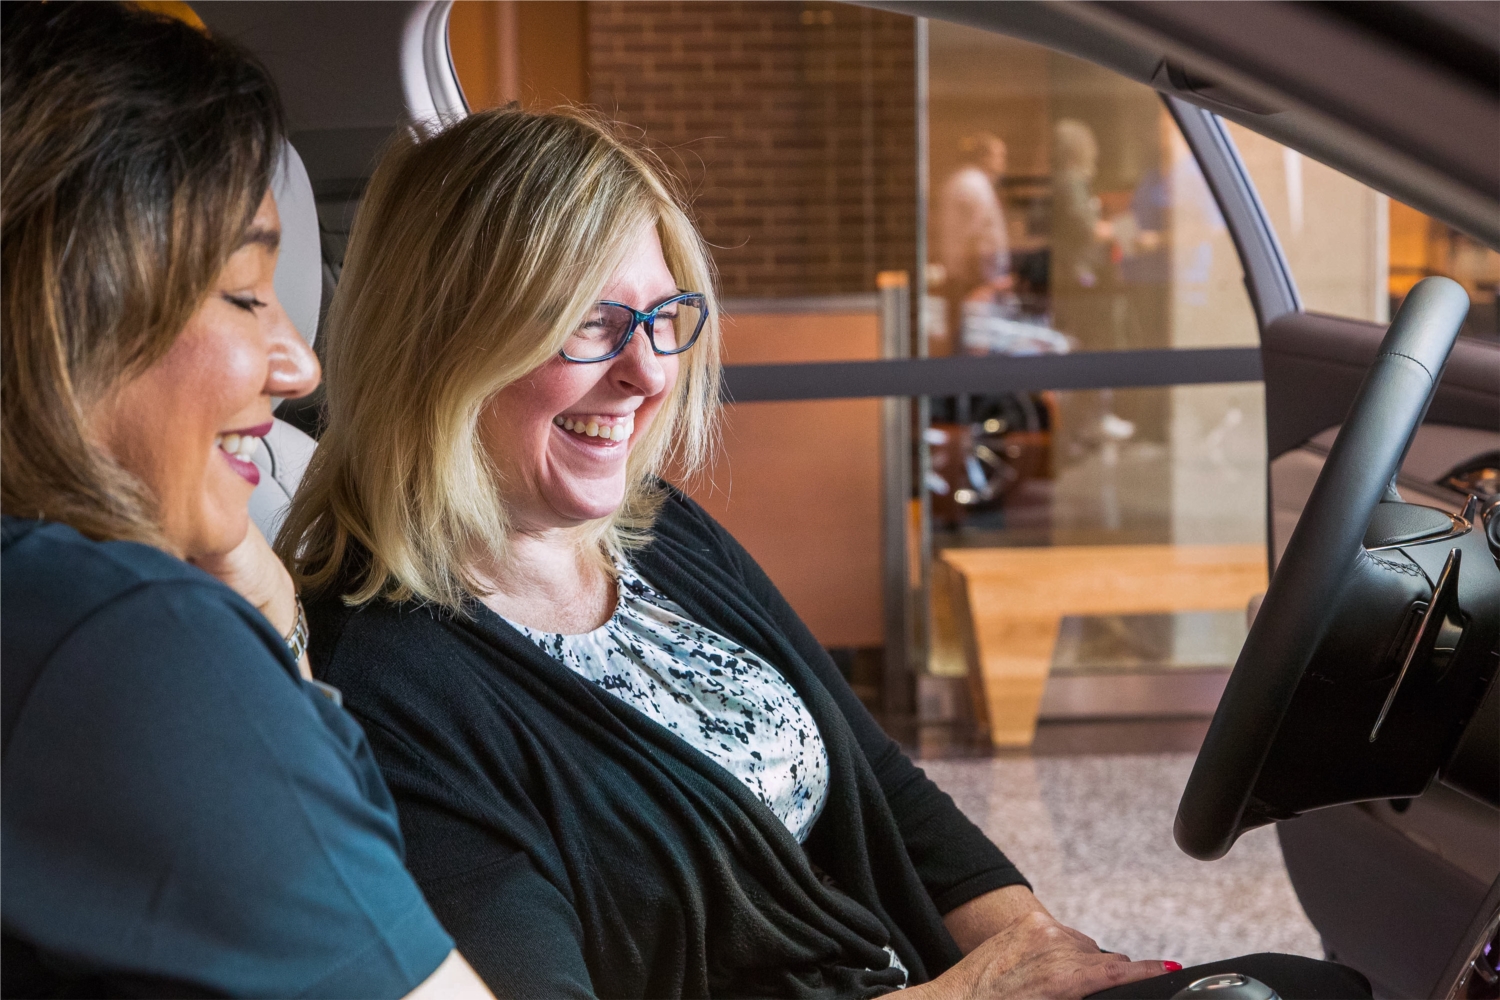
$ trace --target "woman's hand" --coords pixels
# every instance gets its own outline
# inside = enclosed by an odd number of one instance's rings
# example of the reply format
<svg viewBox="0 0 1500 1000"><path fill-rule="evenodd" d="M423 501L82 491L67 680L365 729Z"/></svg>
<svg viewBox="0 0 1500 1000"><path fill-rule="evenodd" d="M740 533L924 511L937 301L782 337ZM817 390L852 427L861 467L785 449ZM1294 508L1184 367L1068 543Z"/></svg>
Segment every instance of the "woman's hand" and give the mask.
<svg viewBox="0 0 1500 1000"><path fill-rule="evenodd" d="M1124 955L1101 952L1084 934L1061 925L1041 908L1027 911L971 951L963 960L932 982L908 989L903 996L929 1000L1076 1000L1102 990L1175 971L1161 961L1131 961Z"/></svg>
<svg viewBox="0 0 1500 1000"><path fill-rule="evenodd" d="M1039 911L1050 917L1050 913L1027 886L1018 884L994 890L970 900L943 915L944 924L965 956L1028 912ZM1095 944L1077 931L1071 931L1091 946L1097 948Z"/></svg>
<svg viewBox="0 0 1500 1000"><path fill-rule="evenodd" d="M1002 932L1026 914L1036 912L1053 921L1051 914L1029 888L1023 885L1012 885L986 893L954 909L944 916L944 923L963 953L967 955L995 935ZM1096 952L1100 950L1096 941L1077 930L1058 923L1067 934L1075 937L1087 951Z"/></svg>
<svg viewBox="0 0 1500 1000"><path fill-rule="evenodd" d="M291 576L255 524L251 523L243 541L228 553L191 560L195 565L215 576L242 596L260 611L282 636L289 635L297 622L297 596ZM312 676L305 653L298 664L305 678Z"/></svg>

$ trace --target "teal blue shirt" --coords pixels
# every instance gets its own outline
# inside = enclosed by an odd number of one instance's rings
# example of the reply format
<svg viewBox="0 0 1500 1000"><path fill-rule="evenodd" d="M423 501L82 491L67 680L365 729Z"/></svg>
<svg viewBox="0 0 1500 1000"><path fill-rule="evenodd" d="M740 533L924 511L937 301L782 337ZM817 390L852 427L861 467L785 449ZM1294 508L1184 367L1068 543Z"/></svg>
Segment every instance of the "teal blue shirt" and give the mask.
<svg viewBox="0 0 1500 1000"><path fill-rule="evenodd" d="M0 903L4 938L3 993L8 996L189 993L239 996L398 997L418 986L453 947L405 869L396 812L359 725L326 695L301 679L281 637L253 607L212 577L151 547L124 542L96 543L61 525L5 518L0 555L0 707L3 711L3 811L0 816Z"/></svg>

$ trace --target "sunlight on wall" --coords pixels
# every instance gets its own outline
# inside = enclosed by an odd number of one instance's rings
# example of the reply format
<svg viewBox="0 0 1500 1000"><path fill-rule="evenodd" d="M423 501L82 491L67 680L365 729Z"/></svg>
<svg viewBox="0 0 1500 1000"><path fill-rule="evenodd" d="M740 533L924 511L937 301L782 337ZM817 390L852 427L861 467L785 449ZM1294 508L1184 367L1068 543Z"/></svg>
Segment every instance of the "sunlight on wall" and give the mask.
<svg viewBox="0 0 1500 1000"><path fill-rule="evenodd" d="M1233 123L1226 123L1284 250L1306 310L1377 322L1388 322L1389 199L1350 177Z"/></svg>

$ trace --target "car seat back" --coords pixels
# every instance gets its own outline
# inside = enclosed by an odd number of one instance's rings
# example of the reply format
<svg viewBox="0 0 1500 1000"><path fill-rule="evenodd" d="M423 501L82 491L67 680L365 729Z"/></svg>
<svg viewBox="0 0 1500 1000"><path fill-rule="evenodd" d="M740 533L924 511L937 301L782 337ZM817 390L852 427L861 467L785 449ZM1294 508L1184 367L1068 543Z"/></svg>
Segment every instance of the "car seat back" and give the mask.
<svg viewBox="0 0 1500 1000"><path fill-rule="evenodd" d="M280 251L274 278L275 291L290 319L309 346L315 342L322 294L322 258L314 193L306 170L295 148L286 142L272 184L282 227ZM274 540L286 515L287 509L316 448L316 442L301 430L278 418L252 459L261 472L261 479L250 499L249 509L251 518L269 540Z"/></svg>

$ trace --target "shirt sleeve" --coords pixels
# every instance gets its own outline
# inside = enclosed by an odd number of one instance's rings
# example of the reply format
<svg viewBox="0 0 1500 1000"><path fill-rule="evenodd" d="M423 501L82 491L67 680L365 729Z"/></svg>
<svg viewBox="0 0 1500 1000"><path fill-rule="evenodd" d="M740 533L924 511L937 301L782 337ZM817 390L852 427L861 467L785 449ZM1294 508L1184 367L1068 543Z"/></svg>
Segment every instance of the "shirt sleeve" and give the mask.
<svg viewBox="0 0 1500 1000"><path fill-rule="evenodd" d="M902 750L884 731L850 688L827 653L750 554L727 531L691 501L683 498L695 515L709 523L755 598L763 605L836 701L875 773L894 816L915 870L940 912L946 914L962 904L1000 887L1030 884L1008 858Z"/></svg>
<svg viewBox="0 0 1500 1000"><path fill-rule="evenodd" d="M453 946L403 866L399 827L362 734L351 718L320 707L281 662L280 637L250 606L207 580L142 584L96 611L56 648L31 690L4 757L3 865L6 929L71 970L183 983L214 994L248 996L401 997L435 971Z"/></svg>

